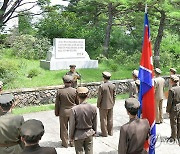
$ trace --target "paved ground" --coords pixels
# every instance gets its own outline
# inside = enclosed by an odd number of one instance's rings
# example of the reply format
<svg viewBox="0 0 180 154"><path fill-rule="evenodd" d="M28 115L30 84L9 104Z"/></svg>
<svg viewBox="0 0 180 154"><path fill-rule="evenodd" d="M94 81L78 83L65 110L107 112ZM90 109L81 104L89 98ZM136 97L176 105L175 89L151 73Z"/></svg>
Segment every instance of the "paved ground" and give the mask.
<svg viewBox="0 0 180 154"><path fill-rule="evenodd" d="M54 111L46 111L42 112L34 113L24 115L25 120L30 119L38 119L42 121L44 123L45 127L45 133L40 143L43 146L51 146L56 148L58 154L65 154L63 153L70 154L75 154L75 151L73 147L65 148L61 147L61 142L59 138L59 118L54 116ZM126 113L126 111L124 107L124 100L121 100L116 102L114 109L114 132L113 136L105 137L95 137L94 140L94 145L93 150L94 148L94 154L117 154L117 150L119 139L119 134L120 126L127 122L128 121L128 117ZM179 154L180 152L180 148L177 144L170 144L166 142L164 138L170 136L170 127L169 120L166 115L164 115L166 118L162 124L158 125L156 125L157 129L157 134L159 138L156 144L156 154ZM164 101L164 111L165 112L166 101ZM100 131L99 123L99 119L98 122L98 131Z"/></svg>

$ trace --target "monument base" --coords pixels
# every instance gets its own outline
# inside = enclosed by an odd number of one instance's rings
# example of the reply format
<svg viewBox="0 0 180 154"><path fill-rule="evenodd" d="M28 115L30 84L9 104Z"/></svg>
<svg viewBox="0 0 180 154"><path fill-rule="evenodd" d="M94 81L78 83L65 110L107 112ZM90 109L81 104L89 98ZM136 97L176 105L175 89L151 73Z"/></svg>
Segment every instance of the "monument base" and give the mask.
<svg viewBox="0 0 180 154"><path fill-rule="evenodd" d="M71 59L67 60L68 59L64 60L53 60L49 61L43 60L40 61L40 67L48 70L58 70L69 69L69 65L73 64L76 65L76 68L98 68L98 60L75 60Z"/></svg>

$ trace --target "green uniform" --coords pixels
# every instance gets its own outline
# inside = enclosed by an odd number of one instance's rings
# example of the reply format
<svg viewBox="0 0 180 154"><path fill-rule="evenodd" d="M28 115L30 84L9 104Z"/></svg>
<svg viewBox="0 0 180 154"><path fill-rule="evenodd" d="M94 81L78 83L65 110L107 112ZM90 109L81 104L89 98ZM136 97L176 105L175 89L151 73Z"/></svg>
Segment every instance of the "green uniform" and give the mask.
<svg viewBox="0 0 180 154"><path fill-rule="evenodd" d="M10 113L3 114L5 115L0 116L0 154L20 154L22 150L22 144L20 138L20 133L19 131L20 127L24 121L24 120L23 116L14 115Z"/></svg>

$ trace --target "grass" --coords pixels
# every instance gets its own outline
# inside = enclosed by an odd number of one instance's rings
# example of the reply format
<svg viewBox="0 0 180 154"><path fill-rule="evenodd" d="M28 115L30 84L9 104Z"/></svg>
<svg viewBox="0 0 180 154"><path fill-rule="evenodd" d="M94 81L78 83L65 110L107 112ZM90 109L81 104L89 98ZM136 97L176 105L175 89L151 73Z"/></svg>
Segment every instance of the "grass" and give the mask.
<svg viewBox="0 0 180 154"><path fill-rule="evenodd" d="M4 85L4 89L7 90L7 89L26 88L37 87L50 86L62 84L62 78L65 73L70 70L65 70L51 71L40 68L40 61L38 60L31 60L19 59L13 58L15 59L4 58L4 60L13 62L13 64L18 66L17 73L17 75L15 79L12 83L8 83ZM99 67L96 69L77 69L77 71L81 74L82 78L81 82L84 83L91 82L95 82L102 81L102 72L104 71L108 71L112 73L112 80L116 80L128 78L131 78L131 70L129 70L123 66L119 66L118 70L115 72L111 72L111 68L110 68L105 64L99 64ZM37 69L38 75L31 78L27 78L30 71L35 69L36 71Z"/></svg>
<svg viewBox="0 0 180 154"><path fill-rule="evenodd" d="M44 111L54 110L54 104L48 104L48 105L32 106L27 107L19 108L18 107L13 109L12 112L13 114L20 115L30 113ZM128 94L121 94L116 96L116 100L118 100L128 98ZM97 100L97 98L90 98L89 97L88 102L92 104L96 104Z"/></svg>

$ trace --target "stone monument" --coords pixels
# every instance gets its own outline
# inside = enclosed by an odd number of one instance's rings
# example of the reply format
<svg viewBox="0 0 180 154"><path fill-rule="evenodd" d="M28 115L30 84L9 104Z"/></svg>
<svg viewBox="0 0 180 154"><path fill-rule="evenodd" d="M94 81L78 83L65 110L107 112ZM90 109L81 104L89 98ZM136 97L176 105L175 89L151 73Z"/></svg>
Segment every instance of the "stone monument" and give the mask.
<svg viewBox="0 0 180 154"><path fill-rule="evenodd" d="M40 66L45 69L54 70L69 69L69 65L71 64L75 64L76 66L76 68L97 68L98 66L98 61L96 60L91 60L88 54L85 50L85 39L73 39L55 38L53 41L53 47L51 47L47 54L47 56L46 60L41 60L40 62Z"/></svg>

